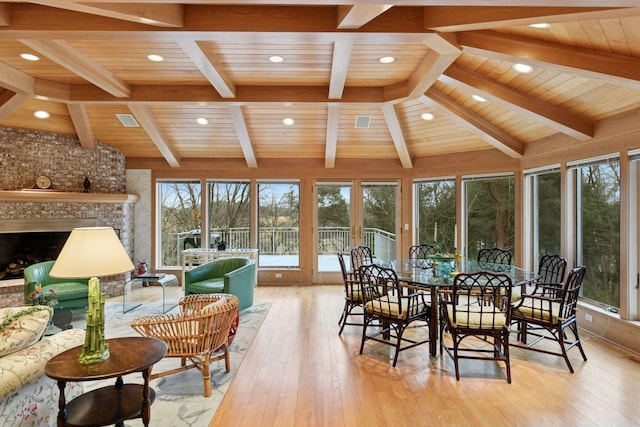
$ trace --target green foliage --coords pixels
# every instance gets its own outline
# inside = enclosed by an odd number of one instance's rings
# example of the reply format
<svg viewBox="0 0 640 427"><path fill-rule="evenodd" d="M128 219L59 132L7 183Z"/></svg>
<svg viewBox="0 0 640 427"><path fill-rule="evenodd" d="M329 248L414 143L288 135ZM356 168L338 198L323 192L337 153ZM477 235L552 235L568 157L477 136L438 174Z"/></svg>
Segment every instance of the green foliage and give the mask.
<svg viewBox="0 0 640 427"><path fill-rule="evenodd" d="M514 240L515 236L514 177L503 177L490 179L467 181L467 207L468 217L467 221L468 235L467 256L473 258L479 249L483 248L498 247L514 251Z"/></svg>
<svg viewBox="0 0 640 427"><path fill-rule="evenodd" d="M620 307L620 178L619 174L620 168L618 161L580 168L581 198L581 208L582 262L587 268L583 286L583 296L590 299L615 307Z"/></svg>
<svg viewBox="0 0 640 427"><path fill-rule="evenodd" d="M349 205L341 193L341 187L333 185L318 185L318 199L317 203L318 207L318 227L350 227L350 210Z"/></svg>

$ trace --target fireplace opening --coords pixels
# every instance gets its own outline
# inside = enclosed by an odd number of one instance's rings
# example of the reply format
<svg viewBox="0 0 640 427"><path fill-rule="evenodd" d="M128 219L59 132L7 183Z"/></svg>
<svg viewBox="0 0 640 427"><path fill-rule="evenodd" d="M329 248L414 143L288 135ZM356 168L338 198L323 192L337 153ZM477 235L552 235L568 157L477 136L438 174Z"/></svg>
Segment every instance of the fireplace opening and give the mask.
<svg viewBox="0 0 640 427"><path fill-rule="evenodd" d="M53 232L30 232L8 233L0 233L0 280L15 279L24 278L24 268L30 265L41 262L56 259L70 234L70 231L55 231Z"/></svg>

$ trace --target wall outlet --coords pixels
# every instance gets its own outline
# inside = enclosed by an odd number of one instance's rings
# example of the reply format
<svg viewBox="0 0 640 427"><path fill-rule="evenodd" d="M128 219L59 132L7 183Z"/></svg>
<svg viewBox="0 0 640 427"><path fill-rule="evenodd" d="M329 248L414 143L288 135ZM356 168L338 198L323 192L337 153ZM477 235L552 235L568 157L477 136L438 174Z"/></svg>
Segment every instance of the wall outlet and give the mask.
<svg viewBox="0 0 640 427"><path fill-rule="evenodd" d="M589 322L593 322L593 316L591 314L587 313L585 315L585 320Z"/></svg>
<svg viewBox="0 0 640 427"><path fill-rule="evenodd" d="M275 273L275 278L282 278L282 274L280 273Z"/></svg>

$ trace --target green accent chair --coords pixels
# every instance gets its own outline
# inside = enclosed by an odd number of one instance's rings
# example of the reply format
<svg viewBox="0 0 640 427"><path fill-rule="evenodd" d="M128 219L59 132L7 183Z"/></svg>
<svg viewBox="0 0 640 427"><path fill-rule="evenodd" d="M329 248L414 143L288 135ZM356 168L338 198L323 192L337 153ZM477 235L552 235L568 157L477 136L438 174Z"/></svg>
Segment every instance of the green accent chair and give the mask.
<svg viewBox="0 0 640 427"><path fill-rule="evenodd" d="M247 258L221 258L205 263L185 272L184 277L184 282L185 296L193 294L223 293L235 295L239 301L239 311L253 305L254 294L256 265L255 262Z"/></svg>
<svg viewBox="0 0 640 427"><path fill-rule="evenodd" d="M35 291L36 285L41 285L43 294L48 294L49 290L53 290L57 296L58 304L54 308L55 312L79 308L87 307L88 303L88 279L80 279L54 278L49 274L56 261L48 261L34 264L25 268L24 273L24 298L25 304L30 305L32 304L28 297L30 293Z"/></svg>

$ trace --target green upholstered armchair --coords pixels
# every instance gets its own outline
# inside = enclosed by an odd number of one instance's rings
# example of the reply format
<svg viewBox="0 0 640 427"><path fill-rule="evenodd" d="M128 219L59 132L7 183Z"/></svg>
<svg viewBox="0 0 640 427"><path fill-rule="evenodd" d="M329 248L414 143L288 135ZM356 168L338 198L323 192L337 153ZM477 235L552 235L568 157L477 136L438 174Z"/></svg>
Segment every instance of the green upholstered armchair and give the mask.
<svg viewBox="0 0 640 427"><path fill-rule="evenodd" d="M248 258L221 258L205 263L185 272L184 279L185 296L192 294L223 293L235 295L239 300L239 310L249 307L253 305L256 263Z"/></svg>
<svg viewBox="0 0 640 427"><path fill-rule="evenodd" d="M50 290L53 290L57 296L58 304L54 308L55 311L69 309L86 307L88 303L88 279L53 278L49 274L56 261L47 261L27 266L24 271L24 279L25 283L24 292L24 300L27 305L33 304L29 299L29 294L34 291L36 285L41 285L43 294L48 294Z"/></svg>

